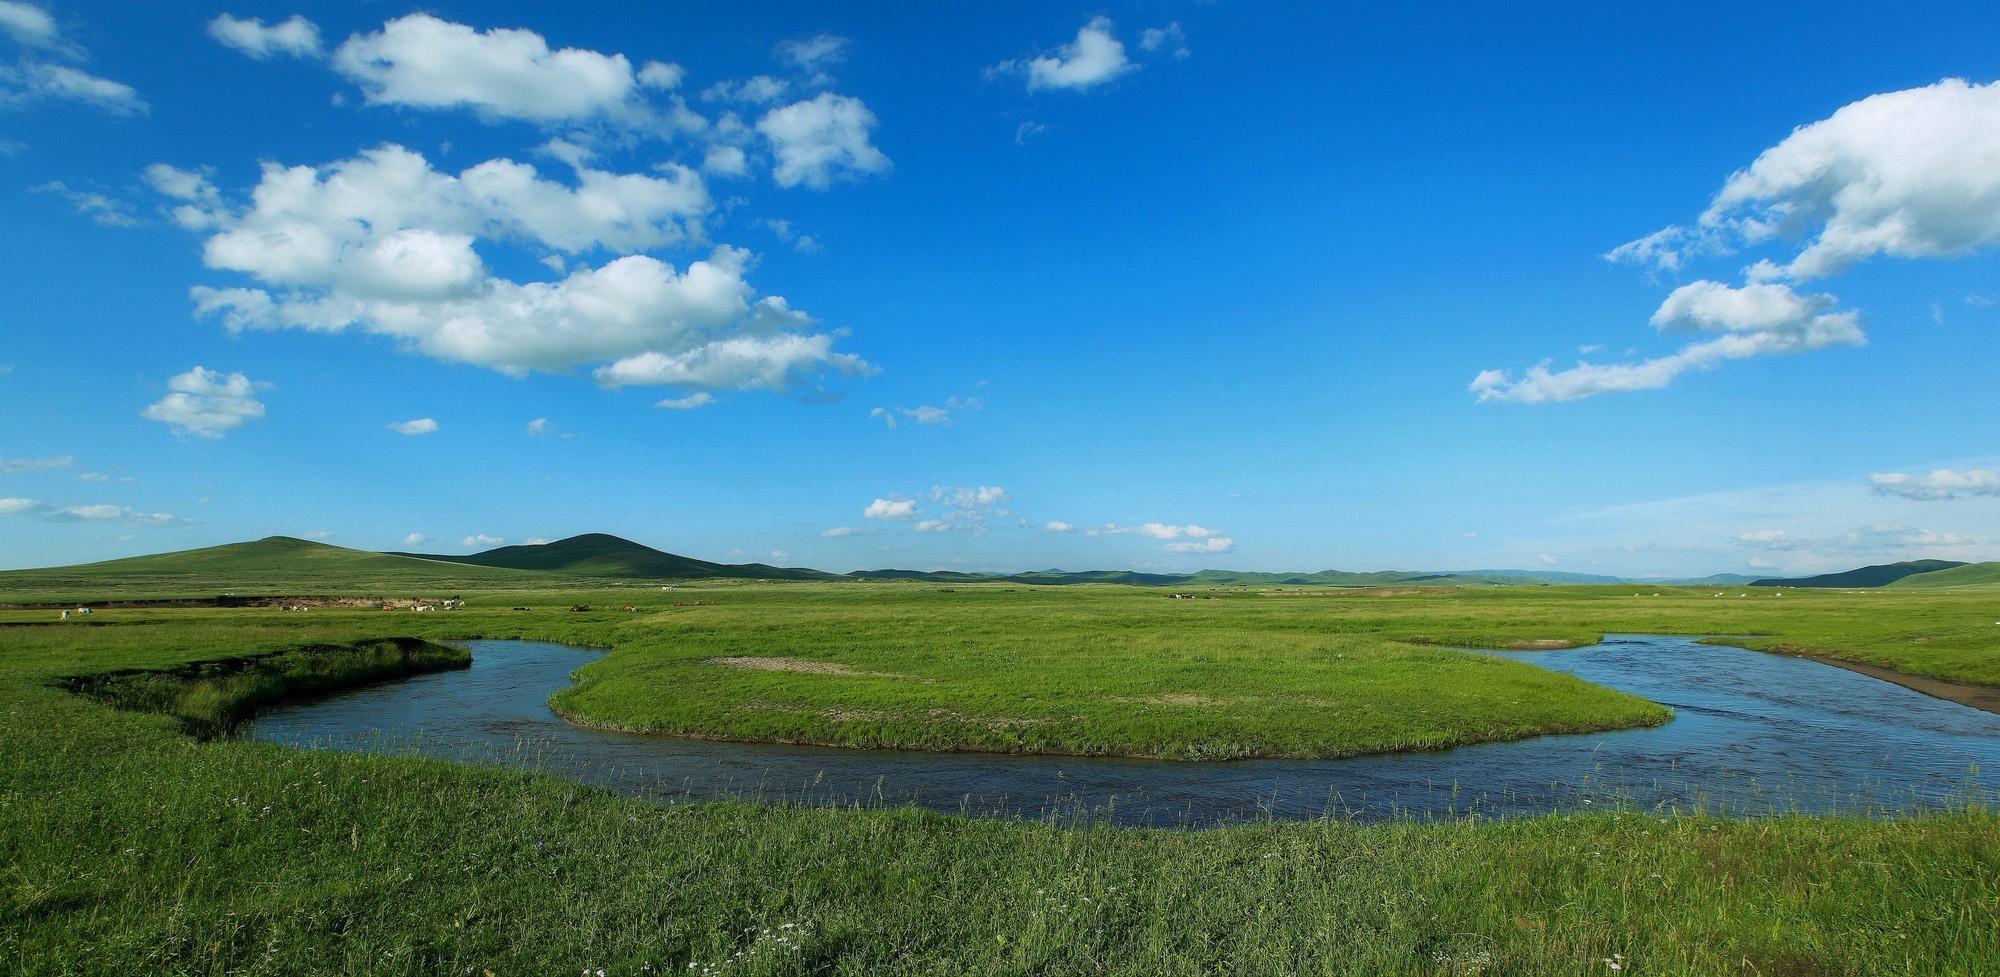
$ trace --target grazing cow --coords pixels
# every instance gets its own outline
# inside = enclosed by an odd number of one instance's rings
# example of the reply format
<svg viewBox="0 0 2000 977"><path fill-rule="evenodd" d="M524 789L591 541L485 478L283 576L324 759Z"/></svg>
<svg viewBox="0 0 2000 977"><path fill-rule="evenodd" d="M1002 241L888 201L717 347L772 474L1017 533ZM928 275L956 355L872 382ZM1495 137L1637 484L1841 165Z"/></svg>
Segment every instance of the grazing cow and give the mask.
<svg viewBox="0 0 2000 977"><path fill-rule="evenodd" d="M639 610L635 605L623 605L622 610L626 612L636 612Z"/></svg>
<svg viewBox="0 0 2000 977"><path fill-rule="evenodd" d="M585 612L590 610L590 606L587 604L577 604L572 606L571 611L576 612Z"/></svg>

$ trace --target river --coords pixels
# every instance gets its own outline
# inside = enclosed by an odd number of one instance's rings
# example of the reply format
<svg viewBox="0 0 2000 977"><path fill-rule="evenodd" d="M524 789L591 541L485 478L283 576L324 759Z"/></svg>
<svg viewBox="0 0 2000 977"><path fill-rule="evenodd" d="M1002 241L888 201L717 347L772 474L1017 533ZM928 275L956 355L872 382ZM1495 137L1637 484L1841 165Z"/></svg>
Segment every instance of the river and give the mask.
<svg viewBox="0 0 2000 977"><path fill-rule="evenodd" d="M417 753L460 761L520 765L658 800L736 798L805 803L913 804L940 811L986 816L1098 820L1130 825L1195 826L1255 818L1503 815L1612 807L1756 815L1790 811L1874 814L1994 801L1994 790L1979 787L1979 770L2000 767L2000 717L1810 660L1703 644L1677 636L1609 635L1598 645L1563 651L1485 652L1564 672L1671 706L1677 717L1665 726L1335 760L1176 761L867 750L728 743L607 732L571 726L547 709L547 696L568 684L570 672L604 652L550 643L488 640L466 642L474 656L470 669L429 674L268 709L244 730L253 739L310 748Z"/></svg>

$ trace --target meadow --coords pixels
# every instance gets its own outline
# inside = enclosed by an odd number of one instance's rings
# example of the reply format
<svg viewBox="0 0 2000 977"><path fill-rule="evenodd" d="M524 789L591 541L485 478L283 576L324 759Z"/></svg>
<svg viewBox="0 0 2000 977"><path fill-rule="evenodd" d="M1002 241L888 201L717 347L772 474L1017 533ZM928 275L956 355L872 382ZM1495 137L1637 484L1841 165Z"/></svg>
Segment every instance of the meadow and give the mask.
<svg viewBox="0 0 2000 977"><path fill-rule="evenodd" d="M115 608L60 622L50 610L0 610L0 967L19 974L1080 973L1534 973L1953 974L2000 970L2000 822L1989 790L1951 811L1892 818L1775 816L1744 820L1638 811L1367 825L1331 820L1175 831L949 817L902 809L638 801L538 774L388 756L322 754L191 735L185 715L114 707L68 691L67 678L268 656L388 638L524 637L612 647L565 696L628 718L685 698L798 705L840 716L757 708L720 715L796 714L857 736L897 735L920 714L949 730L938 744L1026 750L1027 742L975 741L1043 707L1101 742L1228 745L1298 701L1356 694L1386 716L1323 734L1317 749L1361 750L1445 721L1493 722L1478 700L1497 691L1544 692L1512 669L1462 673L1432 662L1446 647L1589 642L1607 630L1734 635L1736 644L1813 650L1966 681L2000 681L1992 590L1834 593L1564 587L1376 593L1221 590L1182 602L1151 588L729 583L659 588L591 583L595 589L472 591L467 610L424 614L353 610ZM1567 709L1615 715L1623 697L1584 685ZM819 671L727 667L708 658L788 659L838 667ZM1483 681L1452 714L1443 680ZM1205 710L1231 716L1232 730L1213 731L1193 718ZM1405 668L1430 681L1395 684Z"/></svg>

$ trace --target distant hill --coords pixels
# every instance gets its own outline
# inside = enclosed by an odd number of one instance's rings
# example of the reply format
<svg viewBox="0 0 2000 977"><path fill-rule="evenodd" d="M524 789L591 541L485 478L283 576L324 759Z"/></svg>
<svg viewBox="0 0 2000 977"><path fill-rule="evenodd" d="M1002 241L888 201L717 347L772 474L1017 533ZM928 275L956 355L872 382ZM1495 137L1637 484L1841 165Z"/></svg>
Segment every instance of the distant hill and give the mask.
<svg viewBox="0 0 2000 977"><path fill-rule="evenodd" d="M536 575L515 570L447 564L399 555L369 552L276 535L255 541L58 568L0 571L0 592L26 600L48 597L114 599L230 593L277 595L338 592L397 593L412 589L437 590L465 586L535 586Z"/></svg>
<svg viewBox="0 0 2000 977"><path fill-rule="evenodd" d="M548 543L506 546L470 555L395 553L387 555L476 566L565 573L574 575L656 579L744 578L749 579L836 579L835 575L808 569L775 567L763 564L730 565L713 563L668 553L612 535L595 533L579 535Z"/></svg>
<svg viewBox="0 0 2000 977"><path fill-rule="evenodd" d="M1960 566L1907 576L1888 585L1896 589L1928 589L1966 587L2000 587L2000 561L1960 565Z"/></svg>
<svg viewBox="0 0 2000 977"><path fill-rule="evenodd" d="M1933 560L1919 560L1863 567L1848 571L1800 578L1766 578L1753 581L1748 586L1816 588L1863 588L1882 587L1913 576L1967 566L1961 562Z"/></svg>
<svg viewBox="0 0 2000 977"><path fill-rule="evenodd" d="M1757 578L1745 574L1722 573L1699 578L1646 578L1638 582L1672 586L1751 586Z"/></svg>

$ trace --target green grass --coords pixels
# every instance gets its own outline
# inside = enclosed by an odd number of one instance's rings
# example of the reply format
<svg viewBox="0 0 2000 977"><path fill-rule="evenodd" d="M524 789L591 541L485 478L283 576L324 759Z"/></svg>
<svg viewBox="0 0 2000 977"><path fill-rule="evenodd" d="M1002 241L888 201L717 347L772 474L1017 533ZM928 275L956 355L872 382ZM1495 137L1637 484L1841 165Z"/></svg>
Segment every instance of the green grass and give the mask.
<svg viewBox="0 0 2000 977"><path fill-rule="evenodd" d="M581 724L632 731L856 747L1158 757L1204 761L1253 757L1330 757L1662 723L1672 713L1650 702L1516 662L1345 632L1333 606L1244 596L1213 600L1167 600L1157 591L1094 587L1052 590L988 587L781 588L729 597L728 606L671 609L617 637L613 653L581 669L578 683L551 700L558 712Z"/></svg>
<svg viewBox="0 0 2000 977"><path fill-rule="evenodd" d="M1969 670L1992 667L1994 617L1981 596L1962 592L1716 597L1705 591L1558 588L1332 597L1230 593L1218 601L1174 602L1120 587L1039 591L969 588L734 585L672 592L478 593L470 610L445 614L130 609L60 623L42 611L0 614L0 974L534 974L591 973L938 974L1972 974L2000 972L2000 821L1990 789L1968 796L1965 810L1889 819L1777 817L1740 821L1625 811L1493 821L1256 824L1188 832L970 820L899 810L641 802L541 775L388 756L303 753L258 743L188 738L174 716L117 710L63 690L63 678L394 637L538 637L626 648L737 641L758 654L796 653L785 623L905 618L950 650L993 615L1087 636L1067 653L1087 656L1117 634L1186 641L1248 625L1283 654L1297 642L1402 638L1495 646L1536 639L1588 640L1603 631L1735 633L1934 665L1962 658ZM551 609L604 602L641 604L639 615Z"/></svg>
<svg viewBox="0 0 2000 977"><path fill-rule="evenodd" d="M1975 588L2000 588L2000 562L1985 562L1972 564L1905 577L1887 585L1898 589Z"/></svg>

